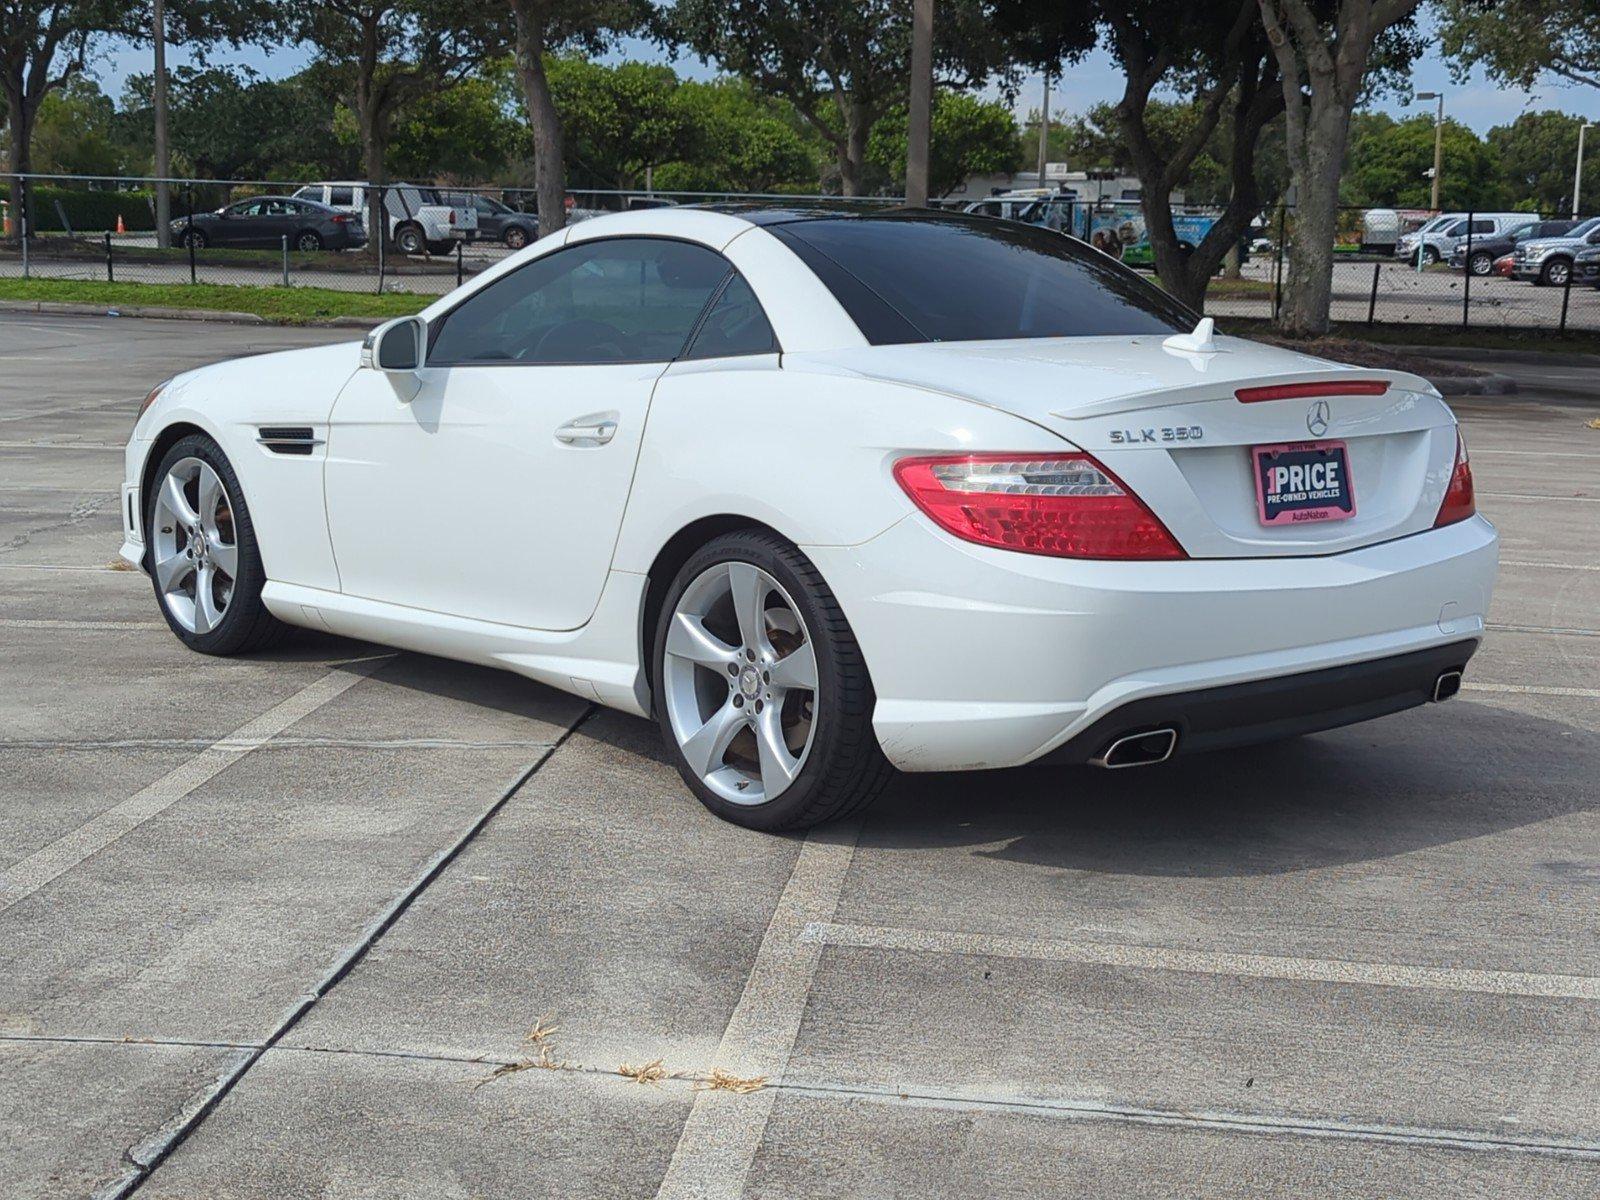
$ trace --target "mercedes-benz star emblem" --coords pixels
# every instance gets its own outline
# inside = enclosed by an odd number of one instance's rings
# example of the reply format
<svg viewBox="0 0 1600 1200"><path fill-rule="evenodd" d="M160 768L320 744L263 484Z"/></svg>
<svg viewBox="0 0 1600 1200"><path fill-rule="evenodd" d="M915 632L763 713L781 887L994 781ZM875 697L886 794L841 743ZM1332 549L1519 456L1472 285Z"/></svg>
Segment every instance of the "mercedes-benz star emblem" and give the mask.
<svg viewBox="0 0 1600 1200"><path fill-rule="evenodd" d="M1330 425L1331 415L1330 405L1324 400L1318 400L1309 410L1306 419L1307 428L1313 437L1321 437L1326 433Z"/></svg>

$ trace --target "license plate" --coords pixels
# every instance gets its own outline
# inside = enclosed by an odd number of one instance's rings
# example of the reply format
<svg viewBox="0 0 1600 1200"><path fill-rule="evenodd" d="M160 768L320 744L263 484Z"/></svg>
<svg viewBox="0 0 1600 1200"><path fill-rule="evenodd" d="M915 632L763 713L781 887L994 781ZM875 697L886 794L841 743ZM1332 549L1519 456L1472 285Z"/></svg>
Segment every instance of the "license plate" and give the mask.
<svg viewBox="0 0 1600 1200"><path fill-rule="evenodd" d="M1252 448L1259 519L1263 525L1272 526L1353 518L1357 508L1350 476L1346 444L1342 441L1286 443Z"/></svg>

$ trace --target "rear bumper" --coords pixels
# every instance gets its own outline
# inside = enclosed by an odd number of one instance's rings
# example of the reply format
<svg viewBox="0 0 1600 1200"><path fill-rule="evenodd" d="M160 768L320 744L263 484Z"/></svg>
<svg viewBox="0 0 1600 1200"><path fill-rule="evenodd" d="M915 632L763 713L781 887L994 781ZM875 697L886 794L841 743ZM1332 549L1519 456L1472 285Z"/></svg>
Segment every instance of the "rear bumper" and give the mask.
<svg viewBox="0 0 1600 1200"><path fill-rule="evenodd" d="M1177 696L1436 650L1481 638L1497 565L1497 535L1481 517L1360 549L1319 557L1196 559L1172 562L1091 562L1015 554L958 541L913 515L871 541L855 547L805 547L840 601L860 645L877 691L874 729L889 761L910 772L1013 767L1051 755L1126 706L1155 697ZM1313 704L1308 713L1342 706Z"/></svg>
<svg viewBox="0 0 1600 1200"><path fill-rule="evenodd" d="M1478 639L1468 639L1414 652L1309 672L1144 699L1117 708L1037 761L1049 765L1084 764L1100 758L1117 739L1152 730L1173 729L1176 733L1175 755L1230 748L1335 728L1395 713L1433 701L1437 682L1448 672L1461 672L1478 647Z"/></svg>

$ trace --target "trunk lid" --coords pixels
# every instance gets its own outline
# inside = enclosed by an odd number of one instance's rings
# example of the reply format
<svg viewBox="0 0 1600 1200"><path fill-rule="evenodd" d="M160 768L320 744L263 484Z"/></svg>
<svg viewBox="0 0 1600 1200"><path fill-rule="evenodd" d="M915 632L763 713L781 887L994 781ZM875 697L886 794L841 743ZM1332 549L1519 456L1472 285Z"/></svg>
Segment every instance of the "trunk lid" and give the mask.
<svg viewBox="0 0 1600 1200"><path fill-rule="evenodd" d="M1407 372L1352 367L1238 338L1217 337L1210 352L1167 349L1161 337L1127 336L881 346L817 356L834 369L959 395L1039 424L1102 461L1160 517L1192 558L1295 556L1333 553L1431 529L1453 467L1456 444L1454 417L1429 383ZM1266 525L1260 519L1253 448L1307 442L1343 442L1356 512L1345 519ZM1380 394L1363 395L1335 386L1326 394L1243 403L1239 390L1277 385L1340 385L1386 386Z"/></svg>

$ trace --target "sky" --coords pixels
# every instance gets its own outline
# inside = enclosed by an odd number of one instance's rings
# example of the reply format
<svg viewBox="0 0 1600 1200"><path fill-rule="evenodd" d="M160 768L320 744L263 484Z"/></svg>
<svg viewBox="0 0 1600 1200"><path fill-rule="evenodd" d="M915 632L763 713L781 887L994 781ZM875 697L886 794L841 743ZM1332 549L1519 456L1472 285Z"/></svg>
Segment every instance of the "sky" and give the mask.
<svg viewBox="0 0 1600 1200"><path fill-rule="evenodd" d="M1523 112L1554 108L1600 121L1600 90L1553 79L1527 94L1490 82L1479 72L1458 86L1435 49L1416 63L1413 78L1416 91L1445 91L1446 116L1463 123L1481 135L1495 125L1509 123ZM1097 103L1119 98L1122 86L1121 76L1109 54L1098 52L1067 70L1052 89L1051 117L1077 115ZM213 54L213 61L246 65L269 77L288 76L306 66L311 52L299 47L268 52L255 47ZM104 91L119 98L127 75L150 70L149 51L115 47L104 52L92 67ZM665 53L654 43L630 40L605 57L613 62L628 58L665 62ZM1015 105L1020 118L1039 106L1042 82L1036 77L1026 81ZM1399 116L1432 110L1433 102L1408 108L1403 98L1387 97L1371 107ZM692 58L681 58L675 64L680 75L706 79L716 72ZM169 51L169 67L190 63L187 53L175 47Z"/></svg>

